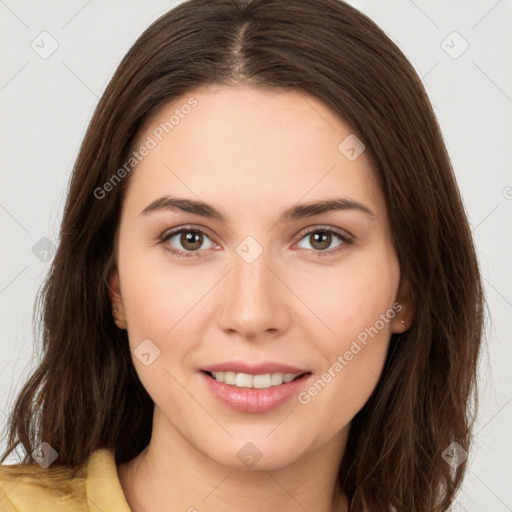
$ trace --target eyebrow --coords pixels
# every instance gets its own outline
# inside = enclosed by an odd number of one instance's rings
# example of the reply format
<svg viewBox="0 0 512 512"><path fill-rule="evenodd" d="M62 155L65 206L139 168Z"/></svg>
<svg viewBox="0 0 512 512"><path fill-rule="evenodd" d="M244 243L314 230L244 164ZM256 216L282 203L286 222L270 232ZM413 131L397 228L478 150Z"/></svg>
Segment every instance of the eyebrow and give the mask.
<svg viewBox="0 0 512 512"><path fill-rule="evenodd" d="M294 205L282 212L279 222L292 221L334 211L355 210L363 213L375 221L376 216L371 209L359 202L346 198L335 198ZM205 202L191 199L163 196L150 203L141 213L141 215L147 215L154 212L161 211L181 211L201 216L207 218L217 219L225 223L227 219L225 215L213 206Z"/></svg>

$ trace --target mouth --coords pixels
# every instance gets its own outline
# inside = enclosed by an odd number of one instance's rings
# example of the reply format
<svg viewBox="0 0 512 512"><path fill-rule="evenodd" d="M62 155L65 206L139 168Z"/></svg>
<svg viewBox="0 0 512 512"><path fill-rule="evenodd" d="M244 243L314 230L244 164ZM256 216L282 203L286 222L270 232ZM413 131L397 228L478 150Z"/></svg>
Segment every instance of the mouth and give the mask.
<svg viewBox="0 0 512 512"><path fill-rule="evenodd" d="M277 372L273 373L258 374L254 375L245 373L229 372L219 371L215 372L203 370L201 371L217 382L222 383L238 388L263 389L268 389L292 382L311 374L311 372L306 372L298 374Z"/></svg>
<svg viewBox="0 0 512 512"><path fill-rule="evenodd" d="M202 377L207 389L223 406L235 411L245 413L261 413L268 412L279 407L287 402L307 385L307 381L312 378L312 372L304 372L296 374L281 373L253 374L204 370L198 372Z"/></svg>

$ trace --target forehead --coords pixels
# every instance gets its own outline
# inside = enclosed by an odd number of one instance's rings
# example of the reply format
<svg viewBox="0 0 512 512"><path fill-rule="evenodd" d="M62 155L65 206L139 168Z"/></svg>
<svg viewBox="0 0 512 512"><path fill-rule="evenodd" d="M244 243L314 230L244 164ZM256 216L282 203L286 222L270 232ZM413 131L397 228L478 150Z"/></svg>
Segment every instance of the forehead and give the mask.
<svg viewBox="0 0 512 512"><path fill-rule="evenodd" d="M353 146L354 136L351 127L316 98L298 91L288 90L266 90L243 86L213 86L206 89L193 90L161 107L140 131L135 150L145 145L152 147L139 161L131 178L127 200L135 199L140 205L166 193L198 198L213 203L229 204L230 200L248 207L269 208L274 204L285 204L339 195L373 204L373 211L383 211L384 203L368 159L364 151L355 159L348 159L345 151L348 144Z"/></svg>

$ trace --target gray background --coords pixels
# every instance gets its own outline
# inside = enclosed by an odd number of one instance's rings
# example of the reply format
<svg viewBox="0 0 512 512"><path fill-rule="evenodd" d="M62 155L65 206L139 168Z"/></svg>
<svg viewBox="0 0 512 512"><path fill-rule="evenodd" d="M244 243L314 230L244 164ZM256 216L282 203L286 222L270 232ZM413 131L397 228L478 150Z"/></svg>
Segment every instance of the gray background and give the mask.
<svg viewBox="0 0 512 512"><path fill-rule="evenodd" d="M32 313L35 295L45 276L52 253L46 237L56 244L69 175L95 106L123 55L151 22L178 2L152 1L28 1L0 0L1 65L0 70L0 237L0 322L2 326L0 369L0 416L2 425L16 393L38 359L32 327ZM487 330L487 343L480 369L481 405L474 448L468 457L469 472L453 510L497 512L512 510L512 443L509 435L512 424L512 394L510 362L512 358L512 274L509 263L512 253L510 222L512 215L512 65L512 4L510 0L453 1L401 0L353 0L349 2L370 16L403 50L423 80L437 114L450 153L475 238L491 314ZM46 57L53 43L59 47ZM39 35L46 30L51 36Z"/></svg>

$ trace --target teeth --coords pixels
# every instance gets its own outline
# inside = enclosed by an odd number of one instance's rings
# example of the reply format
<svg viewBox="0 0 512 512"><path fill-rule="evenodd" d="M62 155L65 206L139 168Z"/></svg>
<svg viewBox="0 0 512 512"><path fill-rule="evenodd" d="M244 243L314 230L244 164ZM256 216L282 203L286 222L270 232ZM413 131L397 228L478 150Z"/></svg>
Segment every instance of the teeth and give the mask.
<svg viewBox="0 0 512 512"><path fill-rule="evenodd" d="M237 387L242 387L260 389L264 389L290 382L299 376L298 374L268 373L267 374L253 375L243 373L227 372L210 372L216 380Z"/></svg>

